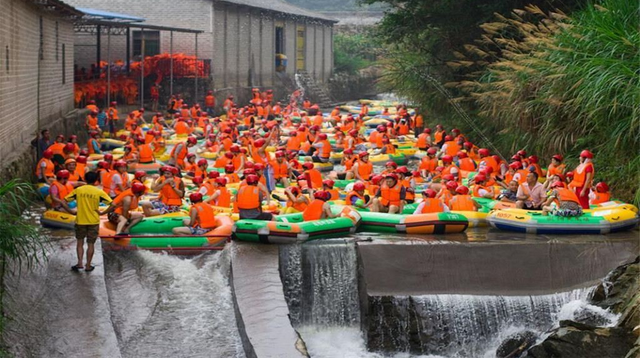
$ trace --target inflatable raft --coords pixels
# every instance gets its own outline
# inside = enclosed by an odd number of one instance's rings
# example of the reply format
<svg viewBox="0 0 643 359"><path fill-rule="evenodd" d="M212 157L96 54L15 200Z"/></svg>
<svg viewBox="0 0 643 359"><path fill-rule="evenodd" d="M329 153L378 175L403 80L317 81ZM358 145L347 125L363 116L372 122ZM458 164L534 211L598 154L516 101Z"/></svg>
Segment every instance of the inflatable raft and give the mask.
<svg viewBox="0 0 643 359"><path fill-rule="evenodd" d="M541 211L531 211L515 209L510 209L494 211L489 214L488 220L491 225L498 229L524 233L541 234L604 234L627 230L634 228L639 222L639 216L634 212L627 209L617 207L615 208L602 208L588 211L578 217L563 217L551 215L543 216Z"/></svg>
<svg viewBox="0 0 643 359"><path fill-rule="evenodd" d="M126 142L118 140L109 138L105 138L97 140L101 146L101 150L104 151L111 151L117 148L122 147L126 144L124 143Z"/></svg>
<svg viewBox="0 0 643 359"><path fill-rule="evenodd" d="M355 233L356 228L359 224L361 217L356 211L349 207L345 207L341 212L341 216L333 219L325 219L313 221L303 221L303 215L299 213L287 215L277 216L277 221L266 221L242 219L235 223L234 232L234 239L242 241L277 244L286 244L302 242L318 239L343 237Z"/></svg>
<svg viewBox="0 0 643 359"><path fill-rule="evenodd" d="M365 212L359 212L362 216L362 221L358 231L367 232L390 233L417 234L436 234L459 233L464 231L468 228L469 222L466 217L460 214L447 212L443 213L435 213L414 215Z"/></svg>
<svg viewBox="0 0 643 359"><path fill-rule="evenodd" d="M158 162L154 162L150 163L132 163L128 164L128 172L130 173L134 173L137 171L143 171L149 174L159 173L158 172L161 166L162 165Z"/></svg>
<svg viewBox="0 0 643 359"><path fill-rule="evenodd" d="M53 228L66 229L73 230L75 226L76 216L69 213L52 210L47 210L42 214L40 221L42 226Z"/></svg>
<svg viewBox="0 0 643 359"><path fill-rule="evenodd" d="M172 228L183 226L183 220L190 217L184 216L176 216L174 217L149 217L144 219L132 228L128 236L117 236L115 232L115 225L108 221L106 217L102 218L99 230L99 236L107 247L112 250L129 249L165 250L175 252L185 252L218 249L232 237L233 220L228 216L216 216L217 226L216 228L202 235L186 236L177 236L172 234Z"/></svg>

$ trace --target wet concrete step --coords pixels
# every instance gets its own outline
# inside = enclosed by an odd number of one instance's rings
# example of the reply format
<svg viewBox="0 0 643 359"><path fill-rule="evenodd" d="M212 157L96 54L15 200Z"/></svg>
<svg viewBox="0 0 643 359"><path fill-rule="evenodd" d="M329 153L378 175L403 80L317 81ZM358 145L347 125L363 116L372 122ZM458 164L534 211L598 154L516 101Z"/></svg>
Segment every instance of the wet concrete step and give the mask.
<svg viewBox="0 0 643 359"><path fill-rule="evenodd" d="M247 357L282 357L295 358L308 357L305 345L291 325L288 308L284 295L279 269L279 248L275 245L268 245L233 242L231 250L232 255L231 284L237 317L237 322Z"/></svg>
<svg viewBox="0 0 643 359"><path fill-rule="evenodd" d="M16 357L122 357L111 320L109 301L105 282L102 249L99 240L96 244L96 250L93 261L96 268L91 274L84 271L77 273L70 271L71 266L76 263L76 239L66 238L55 242L49 252L47 261L31 271L16 266L8 267L5 276L4 310L7 317L3 334L4 342Z"/></svg>

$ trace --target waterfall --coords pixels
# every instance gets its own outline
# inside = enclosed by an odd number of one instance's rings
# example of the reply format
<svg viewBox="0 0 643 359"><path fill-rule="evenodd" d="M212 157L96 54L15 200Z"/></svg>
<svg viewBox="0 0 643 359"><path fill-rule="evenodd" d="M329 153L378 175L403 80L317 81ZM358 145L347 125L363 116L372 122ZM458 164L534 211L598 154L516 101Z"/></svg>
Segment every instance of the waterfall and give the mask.
<svg viewBox="0 0 643 359"><path fill-rule="evenodd" d="M368 346L370 350L388 354L397 353L407 353L413 355L433 355L451 357L469 357L494 356L495 350L504 338L519 331L529 330L540 334L553 327L561 319L561 310L569 303L584 303L592 288L588 288L547 295L523 296L491 296L443 294L439 295L387 297L370 297L368 322L365 328L368 332ZM568 309L563 312L566 317L572 309Z"/></svg>

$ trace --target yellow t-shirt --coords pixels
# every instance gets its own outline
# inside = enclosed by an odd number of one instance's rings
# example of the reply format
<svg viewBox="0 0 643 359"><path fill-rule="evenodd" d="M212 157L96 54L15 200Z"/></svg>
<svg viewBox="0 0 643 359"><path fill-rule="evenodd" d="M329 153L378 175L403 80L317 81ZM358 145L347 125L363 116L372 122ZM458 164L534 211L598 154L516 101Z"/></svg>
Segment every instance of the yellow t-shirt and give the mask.
<svg viewBox="0 0 643 359"><path fill-rule="evenodd" d="M83 225L96 225L100 223L100 217L98 211L100 202L102 201L107 204L111 203L112 199L102 190L92 185L84 185L75 189L65 197L65 200L69 202L75 199L77 202L77 207L76 224Z"/></svg>

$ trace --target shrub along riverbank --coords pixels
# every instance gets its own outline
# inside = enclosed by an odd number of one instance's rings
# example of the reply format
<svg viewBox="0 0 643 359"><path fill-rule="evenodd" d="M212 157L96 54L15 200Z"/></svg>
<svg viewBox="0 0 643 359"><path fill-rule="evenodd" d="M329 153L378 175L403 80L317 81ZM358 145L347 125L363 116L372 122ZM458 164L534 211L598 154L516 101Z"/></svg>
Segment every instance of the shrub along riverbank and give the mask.
<svg viewBox="0 0 643 359"><path fill-rule="evenodd" d="M441 123L462 128L476 142L496 149L506 157L523 148L542 157L542 165L548 164L548 156L558 153L564 154L568 168L577 166L580 149L589 148L594 152L597 170L596 179L608 181L614 197L639 204L640 130L639 3L626 0L605 0L594 3L573 3L573 5L551 2L511 9L515 4L460 1L427 1L407 0L386 15L379 29L383 37L393 51L384 64L384 76L381 82L384 86L420 105L430 125ZM466 10L460 33L447 23L449 18L454 18L464 6L472 6L478 14ZM471 121L460 116L451 102L456 102ZM492 145L485 143L484 137L489 138Z"/></svg>

